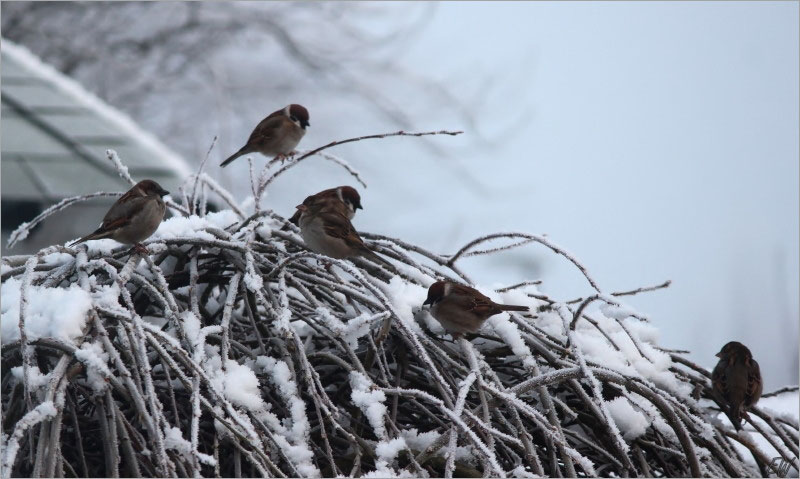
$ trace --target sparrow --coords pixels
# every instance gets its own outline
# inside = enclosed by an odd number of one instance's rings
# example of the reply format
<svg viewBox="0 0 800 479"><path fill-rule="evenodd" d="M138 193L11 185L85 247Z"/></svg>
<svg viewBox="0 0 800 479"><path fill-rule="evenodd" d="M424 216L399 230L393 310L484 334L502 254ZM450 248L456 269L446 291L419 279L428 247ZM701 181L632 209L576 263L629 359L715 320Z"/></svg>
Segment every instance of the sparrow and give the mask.
<svg viewBox="0 0 800 479"><path fill-rule="evenodd" d="M742 415L758 401L762 393L763 383L758 363L753 359L750 350L740 342L732 341L723 346L716 356L720 359L712 372L712 385L714 396L726 409L726 413L737 430L741 429Z"/></svg>
<svg viewBox="0 0 800 479"><path fill-rule="evenodd" d="M465 333L475 333L488 318L504 311L529 311L527 306L505 305L496 303L475 289L467 286L448 281L437 281L429 287L427 298L423 305L431 305L430 310L432 315L448 331L456 338Z"/></svg>
<svg viewBox="0 0 800 479"><path fill-rule="evenodd" d="M271 113L258 124L252 132L246 144L242 148L222 162L219 166L224 167L239 157L243 155L255 152L259 152L268 157L284 157L292 152L304 135L309 124L309 114L306 108L298 104L290 104L282 109Z"/></svg>
<svg viewBox="0 0 800 479"><path fill-rule="evenodd" d="M330 210L327 202L319 202L311 205L302 204L297 206L299 213L298 224L304 241L307 247L314 252L338 259L350 258L359 256L366 257L384 264L394 270L394 266L370 250L359 235L348 218L342 213Z"/></svg>
<svg viewBox="0 0 800 479"><path fill-rule="evenodd" d="M356 209L363 209L359 193L353 188L349 186L341 186L339 187L327 189L305 198L302 204L310 208L314 207L322 212L332 212L341 214L346 216L349 221L355 216ZM299 220L302 213L299 208L289 220L292 223L299 226Z"/></svg>
<svg viewBox="0 0 800 479"><path fill-rule="evenodd" d="M170 193L153 180L146 179L139 182L135 185L114 203L106 214L100 227L92 233L77 240L68 246L72 246L89 240L109 238L125 244L133 244L139 249L144 248L140 243L154 233L163 219L167 207L162 197Z"/></svg>

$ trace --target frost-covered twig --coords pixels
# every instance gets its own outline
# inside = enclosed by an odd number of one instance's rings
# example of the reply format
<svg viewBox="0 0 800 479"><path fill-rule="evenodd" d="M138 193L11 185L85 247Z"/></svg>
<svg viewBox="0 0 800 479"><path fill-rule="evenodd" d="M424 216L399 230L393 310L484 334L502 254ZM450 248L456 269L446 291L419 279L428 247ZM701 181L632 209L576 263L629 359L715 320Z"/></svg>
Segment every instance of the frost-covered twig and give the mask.
<svg viewBox="0 0 800 479"><path fill-rule="evenodd" d="M692 393L711 399L709 371L654 344L643 315L620 303L620 296L649 292L669 284L604 295L583 263L547 237L517 233L501 233L480 237L449 257L397 238L363 233L392 258L401 276L370 262L329 259L305 249L296 229L280 230L285 220L272 211L243 206L204 173L193 176L182 208L196 215L170 218L147 243L151 256L129 256L127 249L50 248L30 257L5 258L2 320L20 337L2 338L3 476L59 475L110 476L247 476L428 475L434 477L474 474L498 476L627 476L754 475L778 468L763 462L773 456L797 463L797 419L755 407L745 435L719 421L719 411L697 402ZM537 241L579 268L594 294L573 302L538 292L539 279L483 292L500 301L530 306L530 313L504 313L490 319L477 336L454 343L421 306L430 283L443 277L472 284L459 260L473 254L490 254ZM205 187L219 195L232 209L205 215ZM504 237L515 241L508 246L474 251L479 244ZM768 452L755 438L760 436L778 452ZM743 444L751 455L742 457L733 442Z"/></svg>
<svg viewBox="0 0 800 479"><path fill-rule="evenodd" d="M277 170L264 181L259 183L259 191L263 191L279 176L302 161L329 148L343 144L371 139L380 139L397 136L403 136L418 137L436 135L443 135L456 136L463 133L462 131L452 131L440 130L442 131L418 132L409 132L401 131L390 133L379 134L356 137L343 140L334 141L322 146L302 154L288 162ZM267 167L271 166L276 160L274 159L267 164Z"/></svg>
<svg viewBox="0 0 800 479"><path fill-rule="evenodd" d="M98 192L85 195L80 195L63 199L58 203L49 207L30 221L23 223L9 235L8 244L8 248L12 248L17 242L24 240L32 229L44 220L53 214L77 203L100 197L111 197L122 196L122 192Z"/></svg>

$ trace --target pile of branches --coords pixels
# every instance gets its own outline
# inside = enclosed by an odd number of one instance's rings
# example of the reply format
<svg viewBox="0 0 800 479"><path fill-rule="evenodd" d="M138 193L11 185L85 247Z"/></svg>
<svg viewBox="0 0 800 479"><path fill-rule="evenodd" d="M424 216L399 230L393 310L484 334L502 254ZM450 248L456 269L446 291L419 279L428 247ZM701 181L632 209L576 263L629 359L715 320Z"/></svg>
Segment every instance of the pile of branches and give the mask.
<svg viewBox="0 0 800 479"><path fill-rule="evenodd" d="M396 264L396 272L365 259L335 260L307 251L297 229L282 216L259 205L265 189L279 175L333 143L281 165L272 163L253 176L253 214L249 214L201 170L183 185L181 202L169 202L175 216L167 221L193 220L199 226L189 234L155 236L145 243L150 256L120 246L110 250L53 246L34 255L4 258L2 280L17 279L20 288L19 339L2 348L3 476L85 477L156 476L274 477L395 475L443 477L622 476L759 476L783 472L754 438L765 437L786 463L798 468L798 424L796 419L754 408L744 432L718 420L719 410L711 402L710 371L645 340L631 325L648 319L623 305L620 298L669 285L612 293L602 290L579 260L543 236L505 232L478 238L452 254L438 254L396 238L362 233L369 245ZM462 268L462 258L516 248L535 243L575 265L595 293L568 301L540 293L535 280L497 289L497 293L527 298L532 310L491 319L478 335L452 341L420 307L428 286L439 278L475 284ZM28 338L25 332L26 306L36 288L80 288L92 298L81 335L69 340L48 337ZM581 335L591 335L611 351L654 364L666 355L673 386L598 362L583 351ZM649 422L645 430L633 437L618 427L608 405L617 398L627 398ZM208 221L206 198L213 194L229 205L232 223L224 226ZM67 199L25 228L85 197ZM114 153L108 153L123 177L134 183ZM604 305L608 318L588 311L595 302ZM342 159L323 154L354 174L358 174Z"/></svg>

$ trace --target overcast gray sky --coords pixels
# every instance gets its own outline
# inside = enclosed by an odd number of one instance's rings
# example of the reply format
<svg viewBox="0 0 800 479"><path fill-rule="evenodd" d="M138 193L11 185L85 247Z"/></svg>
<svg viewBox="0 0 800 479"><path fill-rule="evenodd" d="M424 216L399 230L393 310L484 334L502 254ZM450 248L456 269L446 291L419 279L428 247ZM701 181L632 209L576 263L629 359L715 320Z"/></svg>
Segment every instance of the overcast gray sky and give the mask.
<svg viewBox="0 0 800 479"><path fill-rule="evenodd" d="M798 308L798 2L557 2L462 3L440 2L429 25L405 49L398 49L398 63L447 81L456 95L474 95L482 72L496 73L497 83L481 114L483 130L496 133L512 125L518 129L511 139L489 149L459 150L457 162L487 186L482 192L454 180L444 161L431 168L431 153L389 154L377 144L353 146L353 162L370 170L365 213L357 220L363 229L397 233L438 250L449 251L479 234L507 230L545 233L579 257L607 291L622 290L673 279L672 288L631 299L630 303L650 316L662 332L663 346L692 349L694 358L710 368L715 362L713 355L727 340L738 339L749 345L764 369L768 387L797 382ZM532 247L528 251L543 261L542 289L564 300L588 292L576 270L558 258ZM478 279L508 283L531 275L496 258L473 263ZM386 191L410 192L391 226L386 224L386 209L398 209L396 199ZM420 127L459 127L432 112L437 124L421 116ZM460 140L443 139L436 144L461 146ZM368 148L378 156L366 161L363 152Z"/></svg>
<svg viewBox="0 0 800 479"><path fill-rule="evenodd" d="M692 350L692 358L709 368L716 363L714 355L726 341L737 339L749 345L763 369L767 388L798 381L799 268L798 209L798 2L443 2L437 4L427 25L390 50L388 65L440 81L451 94L469 106L482 97L476 125L465 125L463 118L404 87L405 78L386 78L376 86L414 120L416 130L449 128L466 130L460 138L442 137L429 142L450 152L445 158L416 139L403 138L343 145L331 151L353 162L370 185L362 194L365 209L354 221L358 229L401 237L446 254L479 235L500 231L542 232L580 258L606 291L619 291L674 280L671 288L629 299L630 304L650 316L661 331L662 346ZM589 293L588 285L564 259L533 246L520 251L467 262L470 274L483 286L541 277L543 291L565 301ZM300 147L312 148L332 140L398 129L351 99L310 90L291 100L309 105L312 126ZM306 194L352 180L330 163L312 160L301 165L271 186L269 206L288 213ZM246 178L245 162L218 173L227 181ZM386 26L369 19L371 29L390 31L394 16L380 17ZM480 136L501 140L488 146L474 140ZM406 3L372 8L417 8Z"/></svg>

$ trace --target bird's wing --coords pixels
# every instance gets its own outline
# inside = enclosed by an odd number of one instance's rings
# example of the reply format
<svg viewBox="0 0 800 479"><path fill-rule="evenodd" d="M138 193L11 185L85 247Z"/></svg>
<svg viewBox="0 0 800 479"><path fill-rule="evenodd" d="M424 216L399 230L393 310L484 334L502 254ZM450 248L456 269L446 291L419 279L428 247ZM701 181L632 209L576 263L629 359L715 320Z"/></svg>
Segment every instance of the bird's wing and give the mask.
<svg viewBox="0 0 800 479"><path fill-rule="evenodd" d="M469 311L481 316L489 316L500 313L501 311L494 302L484 295L476 290L462 286L463 285L453 284L453 291L458 297L462 307Z"/></svg>
<svg viewBox="0 0 800 479"><path fill-rule="evenodd" d="M749 406L751 406L757 402L763 391L763 383L760 372L760 368L758 364L755 360L751 359L750 362L750 367L748 371L747 391L746 392L745 403Z"/></svg>
<svg viewBox="0 0 800 479"><path fill-rule="evenodd" d="M331 212L324 212L319 215L323 222L326 234L332 237L342 239L351 246L360 247L364 247L364 243L348 218L340 214Z"/></svg>
<svg viewBox="0 0 800 479"><path fill-rule="evenodd" d="M716 396L721 399L725 397L727 393L727 380L725 372L725 366L724 361L720 360L715 367L712 372L712 389Z"/></svg>
<svg viewBox="0 0 800 479"><path fill-rule="evenodd" d="M115 202L102 220L101 230L109 230L121 227L129 223L134 215L141 211L150 199L150 198L134 194L129 196L129 192Z"/></svg>
<svg viewBox="0 0 800 479"><path fill-rule="evenodd" d="M255 127L248 140L247 144L260 143L276 136L284 121L289 121L282 115L281 111L276 111L265 118Z"/></svg>

